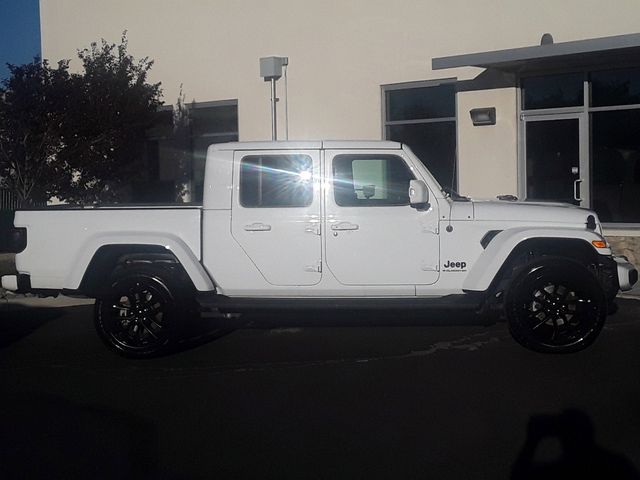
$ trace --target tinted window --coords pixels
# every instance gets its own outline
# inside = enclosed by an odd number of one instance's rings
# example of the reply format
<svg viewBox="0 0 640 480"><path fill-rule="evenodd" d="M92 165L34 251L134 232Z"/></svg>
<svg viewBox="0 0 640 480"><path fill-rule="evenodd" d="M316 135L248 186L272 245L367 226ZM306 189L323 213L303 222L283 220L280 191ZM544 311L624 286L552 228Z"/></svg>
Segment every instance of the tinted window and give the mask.
<svg viewBox="0 0 640 480"><path fill-rule="evenodd" d="M583 91L583 74L581 72L567 74L524 78L522 81L523 99L523 109L529 109L556 108L560 107L579 106L584 104Z"/></svg>
<svg viewBox="0 0 640 480"><path fill-rule="evenodd" d="M591 103L594 107L617 105L640 104L640 69L632 69L628 70L615 70L592 72L590 76L592 84Z"/></svg>
<svg viewBox="0 0 640 480"><path fill-rule="evenodd" d="M210 134L218 134L238 131L238 124L237 105L219 105L221 106L198 107L192 108L189 112L190 126L192 131L192 135L196 136Z"/></svg>
<svg viewBox="0 0 640 480"><path fill-rule="evenodd" d="M455 188L457 181L455 169L456 157L456 123L452 121L432 123L399 125L387 126L387 138L396 141L407 144L416 155L441 185Z"/></svg>
<svg viewBox="0 0 640 480"><path fill-rule="evenodd" d="M392 121L413 120L431 118L455 117L455 87L453 84L437 86L405 89L391 90L387 91L386 99L387 121Z"/></svg>
<svg viewBox="0 0 640 480"><path fill-rule="evenodd" d="M408 205L409 201L408 195L409 181L414 178L404 161L399 157L391 155L339 155L333 159L333 175L334 197L337 204L341 206L385 206Z"/></svg>
<svg viewBox="0 0 640 480"><path fill-rule="evenodd" d="M603 222L640 223L640 110L623 110L592 113L592 205Z"/></svg>
<svg viewBox="0 0 640 480"><path fill-rule="evenodd" d="M308 155L253 155L242 158L240 169L240 203L245 207L255 208L276 207L302 207L309 206L313 200L312 160Z"/></svg>

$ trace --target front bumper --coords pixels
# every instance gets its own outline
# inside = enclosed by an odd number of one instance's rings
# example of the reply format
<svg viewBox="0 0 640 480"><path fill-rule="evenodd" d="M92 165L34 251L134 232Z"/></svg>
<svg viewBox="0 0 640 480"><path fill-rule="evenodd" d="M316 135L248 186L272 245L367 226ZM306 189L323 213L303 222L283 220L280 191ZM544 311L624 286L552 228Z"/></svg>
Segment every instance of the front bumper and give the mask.
<svg viewBox="0 0 640 480"><path fill-rule="evenodd" d="M18 293L27 293L31 291L30 276L25 274L20 274L16 275L5 275L1 277L0 283L1 287L7 290L12 291Z"/></svg>
<svg viewBox="0 0 640 480"><path fill-rule="evenodd" d="M616 263L619 287L621 291L626 291L631 290L638 280L638 272L634 265L630 263L626 257L622 256L613 256L613 258Z"/></svg>

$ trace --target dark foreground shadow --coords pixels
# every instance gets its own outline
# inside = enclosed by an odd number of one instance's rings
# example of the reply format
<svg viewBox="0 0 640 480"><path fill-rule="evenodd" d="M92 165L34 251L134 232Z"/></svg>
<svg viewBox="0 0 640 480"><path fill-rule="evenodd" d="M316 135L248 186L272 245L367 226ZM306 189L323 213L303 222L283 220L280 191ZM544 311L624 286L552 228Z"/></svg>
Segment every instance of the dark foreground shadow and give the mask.
<svg viewBox="0 0 640 480"><path fill-rule="evenodd" d="M128 413L72 403L65 399L38 393L6 396L2 400L3 406L0 416L2 427L0 431L0 462L3 478L89 478L93 479L134 478L156 478L158 470L158 446L157 433L154 425Z"/></svg>
<svg viewBox="0 0 640 480"><path fill-rule="evenodd" d="M309 328L358 327L406 327L427 326L440 327L488 325L495 322L483 318L471 311L431 310L425 311L383 310L295 311L262 311L246 312L241 315L228 318L218 313L205 312L202 317L189 320L188 324L183 325L179 341L170 353L179 353L217 340L240 329L266 329L296 327Z"/></svg>
<svg viewBox="0 0 640 480"><path fill-rule="evenodd" d="M394 327L403 326L456 326L487 325L495 322L479 315L471 310L461 310L453 311L444 309L414 310L353 310L319 311L310 310L302 311L282 311L248 312L236 319L218 318L211 320L220 327L235 328L255 328L300 327L339 327L362 326Z"/></svg>
<svg viewBox="0 0 640 480"><path fill-rule="evenodd" d="M4 348L18 341L36 330L48 322L62 316L64 309L56 308L31 308L18 305L12 305L0 302L0 348Z"/></svg>
<svg viewBox="0 0 640 480"><path fill-rule="evenodd" d="M535 415L530 418L527 428L527 438L512 469L511 480L526 480L543 479L547 480L566 479L639 479L640 475L629 460L623 456L609 451L595 443L594 430L591 420L584 412L574 409L569 409L557 415ZM550 444L555 444L556 449L549 449Z"/></svg>

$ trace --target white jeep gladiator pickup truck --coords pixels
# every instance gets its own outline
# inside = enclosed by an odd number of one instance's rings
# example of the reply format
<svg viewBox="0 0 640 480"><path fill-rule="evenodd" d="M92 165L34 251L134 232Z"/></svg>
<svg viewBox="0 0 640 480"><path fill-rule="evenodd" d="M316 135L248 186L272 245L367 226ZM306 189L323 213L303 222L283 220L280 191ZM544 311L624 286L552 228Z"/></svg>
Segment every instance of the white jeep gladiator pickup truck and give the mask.
<svg viewBox="0 0 640 480"><path fill-rule="evenodd" d="M102 340L118 353L131 357L145 357L166 352L175 340L175 330L195 305L229 314L266 309L387 309L472 308L483 314L503 312L513 337L525 347L544 352L573 352L589 346L598 335L618 291L630 289L637 280L637 271L625 258L612 255L596 213L572 205L507 201L475 201L444 191L417 157L404 145L393 142L318 141L314 142L254 142L211 145L207 154L203 207L132 208L124 207L64 208L16 212L11 238L18 275L2 276L2 286L8 290L53 295L60 293L95 298L95 325Z"/></svg>

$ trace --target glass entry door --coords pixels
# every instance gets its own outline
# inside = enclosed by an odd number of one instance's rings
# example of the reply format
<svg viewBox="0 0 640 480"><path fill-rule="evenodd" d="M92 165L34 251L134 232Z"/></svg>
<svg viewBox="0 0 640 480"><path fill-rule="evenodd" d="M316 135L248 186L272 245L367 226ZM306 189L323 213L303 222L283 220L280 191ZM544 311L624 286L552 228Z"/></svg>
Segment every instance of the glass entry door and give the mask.
<svg viewBox="0 0 640 480"><path fill-rule="evenodd" d="M588 139L584 114L557 114L555 115L537 115L524 117L524 147L526 174L526 198L530 200L566 202L585 207L589 207L589 180Z"/></svg>

